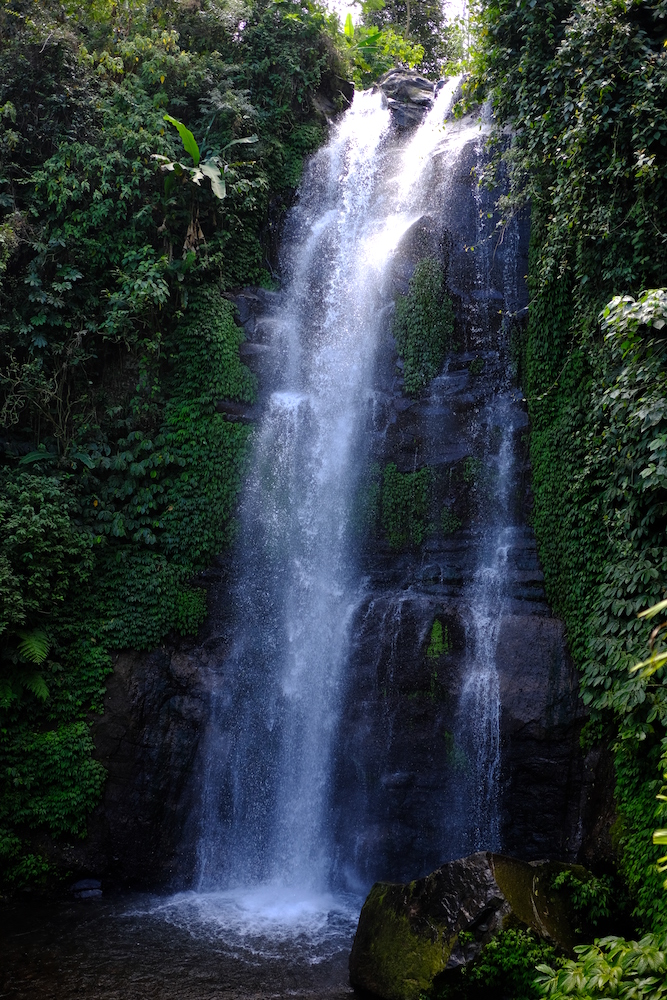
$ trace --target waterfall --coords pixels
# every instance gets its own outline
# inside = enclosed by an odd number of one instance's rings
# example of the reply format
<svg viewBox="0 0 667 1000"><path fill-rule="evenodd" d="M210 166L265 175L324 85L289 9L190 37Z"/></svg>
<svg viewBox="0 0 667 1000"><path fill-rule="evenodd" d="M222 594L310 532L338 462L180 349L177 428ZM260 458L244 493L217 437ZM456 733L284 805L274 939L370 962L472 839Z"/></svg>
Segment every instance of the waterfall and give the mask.
<svg viewBox="0 0 667 1000"><path fill-rule="evenodd" d="M345 700L352 625L365 599L366 583L358 556L353 513L361 477L368 464L377 388L378 346L387 335L394 293L396 249L419 219L437 216L463 149L479 136L479 122L444 126L459 80L442 86L421 125L410 133L396 129L381 91L356 94L353 105L332 130L330 140L307 164L297 203L288 216L282 250L283 287L263 324L272 359L271 381L252 443L250 466L240 508L228 654L212 670L212 713L206 740L196 890L180 900L193 920L215 920L228 939L281 938L281 933L305 934L311 942L359 911L346 909L334 869L341 870L333 799L333 749ZM464 714L483 714L496 696L492 682L493 627L485 618L490 574L481 569L470 599L475 607L477 657L490 668L475 675ZM478 771L489 764L495 781L498 752L485 715L476 749ZM497 461L499 481L510 474L501 456Z"/></svg>
<svg viewBox="0 0 667 1000"><path fill-rule="evenodd" d="M459 704L457 739L467 758L467 773L459 797L460 854L482 849L499 850L501 846L500 811L501 750L500 741L500 682L497 658L499 633L508 602L508 557L513 541L512 489L516 480L516 395L509 385L509 326L505 318L500 326L496 347L504 364L501 384L485 408L480 420L483 441L482 454L476 474L481 500L478 518L477 563L472 580L463 593L469 620L466 639L465 673ZM489 230L482 189L475 188L477 224L475 283L481 302L483 344L490 328L492 234ZM504 258L503 297L508 317L516 308L516 253L513 244ZM483 143L479 140L476 147L477 173L483 172L485 152ZM516 242L516 223L511 221L504 234L509 244Z"/></svg>
<svg viewBox="0 0 667 1000"><path fill-rule="evenodd" d="M360 94L328 144L311 161L286 236L285 291L271 324L280 388L271 394L256 436L250 472L242 504L234 645L214 693L213 742L209 748L199 863L199 888L268 883L322 890L327 885L330 851L326 818L328 760L336 724L349 621L358 585L349 548L349 498L354 487L363 419L372 374L383 263L392 245L377 242L379 183L385 163L383 148L391 120L379 94Z"/></svg>
<svg viewBox="0 0 667 1000"><path fill-rule="evenodd" d="M251 469L242 505L235 642L216 689L212 740L209 748L199 866L199 888L269 883L321 891L328 887L333 849L328 811L331 747L338 720L351 616L359 603L362 586L351 545L350 521L352 502L365 455L364 430L372 400L376 345L386 319L388 266L398 242L420 214L423 176L427 173L433 148L443 139L443 122L458 80L442 89L422 125L406 140L392 134L389 110L380 92L358 94L327 145L310 162L285 237L285 288L271 322L281 388L271 394L256 436Z"/></svg>

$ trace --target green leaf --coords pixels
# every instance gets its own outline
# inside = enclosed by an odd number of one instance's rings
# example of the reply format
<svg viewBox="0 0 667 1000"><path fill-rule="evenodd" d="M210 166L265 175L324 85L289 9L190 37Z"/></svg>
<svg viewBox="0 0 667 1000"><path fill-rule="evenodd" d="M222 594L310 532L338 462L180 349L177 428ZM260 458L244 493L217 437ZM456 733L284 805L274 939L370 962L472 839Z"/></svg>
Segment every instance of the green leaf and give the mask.
<svg viewBox="0 0 667 1000"><path fill-rule="evenodd" d="M223 147L223 152L235 145L244 144L252 144L256 143L259 139L258 135L255 134L253 135L232 140L232 141Z"/></svg>
<svg viewBox="0 0 667 1000"><path fill-rule="evenodd" d="M57 461L57 455L43 450L35 450L21 457L18 462L18 465L29 465L41 461L52 462Z"/></svg>
<svg viewBox="0 0 667 1000"><path fill-rule="evenodd" d="M45 681L42 675L36 672L35 672L28 675L24 680L24 686L36 696L42 700L46 700L49 696L49 691Z"/></svg>
<svg viewBox="0 0 667 1000"><path fill-rule="evenodd" d="M200 155L199 147L192 132L182 123L169 114L164 114L164 120L175 126L181 137L185 150L191 155L195 167L199 165Z"/></svg>
<svg viewBox="0 0 667 1000"><path fill-rule="evenodd" d="M48 654L50 647L50 641L47 635L43 630L38 628L28 632L18 632L21 641L18 647L20 655L30 662L39 664L45 660Z"/></svg>
<svg viewBox="0 0 667 1000"><path fill-rule="evenodd" d="M344 25L344 32L345 36L349 39L353 39L354 35L354 25L352 20L351 13L348 13Z"/></svg>
<svg viewBox="0 0 667 1000"><path fill-rule="evenodd" d="M224 178L218 166L209 160L207 160L200 165L200 169L203 175L209 177L213 194L222 201L226 196L226 186Z"/></svg>
<svg viewBox="0 0 667 1000"><path fill-rule="evenodd" d="M84 465L89 469L93 469L95 465L94 461L89 454L78 451L71 451L68 457L72 459L80 461Z"/></svg>

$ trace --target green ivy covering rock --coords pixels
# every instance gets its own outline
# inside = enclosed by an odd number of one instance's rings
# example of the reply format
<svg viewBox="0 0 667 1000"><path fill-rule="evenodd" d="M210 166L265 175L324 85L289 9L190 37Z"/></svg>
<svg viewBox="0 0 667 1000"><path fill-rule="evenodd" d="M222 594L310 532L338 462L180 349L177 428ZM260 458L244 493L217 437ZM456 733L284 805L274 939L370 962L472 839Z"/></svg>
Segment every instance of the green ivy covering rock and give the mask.
<svg viewBox="0 0 667 1000"><path fill-rule="evenodd" d="M397 299L393 327L398 352L403 362L404 389L408 395L417 396L424 390L440 370L447 351L451 346L454 320L452 304L446 292L442 263L434 259L428 258L419 262L410 281L408 294Z"/></svg>
<svg viewBox="0 0 667 1000"><path fill-rule="evenodd" d="M400 473L394 463L389 463L383 471L380 501L381 507L381 525L391 547L396 549L408 546L420 546L425 539L430 529L429 518L433 480L433 472L428 466L411 473Z"/></svg>

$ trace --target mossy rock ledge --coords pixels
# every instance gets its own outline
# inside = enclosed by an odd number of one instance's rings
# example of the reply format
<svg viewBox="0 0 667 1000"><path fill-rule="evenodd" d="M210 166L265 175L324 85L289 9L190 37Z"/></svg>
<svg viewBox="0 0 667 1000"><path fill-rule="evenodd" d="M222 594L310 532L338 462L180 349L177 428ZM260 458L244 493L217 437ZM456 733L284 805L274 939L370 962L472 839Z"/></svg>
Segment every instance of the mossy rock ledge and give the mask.
<svg viewBox="0 0 667 1000"><path fill-rule="evenodd" d="M479 852L444 865L426 877L407 884L375 883L363 906L350 957L350 977L352 985L388 1000L418 1000L421 993L429 992L436 977L445 971L473 961L496 933L509 927L528 927L566 952L572 949L572 933L567 916L565 899L550 888L554 875L564 870L586 871L580 867L556 862L526 862L490 852Z"/></svg>

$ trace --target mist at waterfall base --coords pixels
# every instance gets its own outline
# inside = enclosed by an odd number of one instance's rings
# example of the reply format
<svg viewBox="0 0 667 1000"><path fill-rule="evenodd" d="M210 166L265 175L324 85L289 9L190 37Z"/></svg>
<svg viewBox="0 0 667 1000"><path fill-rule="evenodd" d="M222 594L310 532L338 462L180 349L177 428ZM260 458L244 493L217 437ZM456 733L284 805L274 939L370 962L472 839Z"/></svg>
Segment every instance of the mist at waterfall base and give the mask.
<svg viewBox="0 0 667 1000"><path fill-rule="evenodd" d="M367 888L363 864L358 869L336 841L332 788L333 754L346 692L350 629L364 597L365 581L357 557L353 510L362 470L368 466L378 347L390 327L392 255L409 229L441 198L462 147L479 138L480 125L444 126L459 81L452 80L441 89L419 129L398 133L381 93L359 93L327 143L308 164L297 204L288 218L283 246L284 291L264 323L274 362L241 506L231 648L213 683L212 721L205 742L203 799L198 837L196 887L148 907L151 914L249 960L298 956L298 961L317 964L348 948ZM463 695L462 714L480 718L479 734L467 750L476 772L488 772L479 789L479 811L490 815L488 830L480 818L461 815L458 843L442 844L441 857L462 852L459 845L497 847L498 695L490 620L498 606L498 538L493 541L470 588L478 624L469 685ZM503 532L510 450L509 439L499 458L498 531Z"/></svg>

